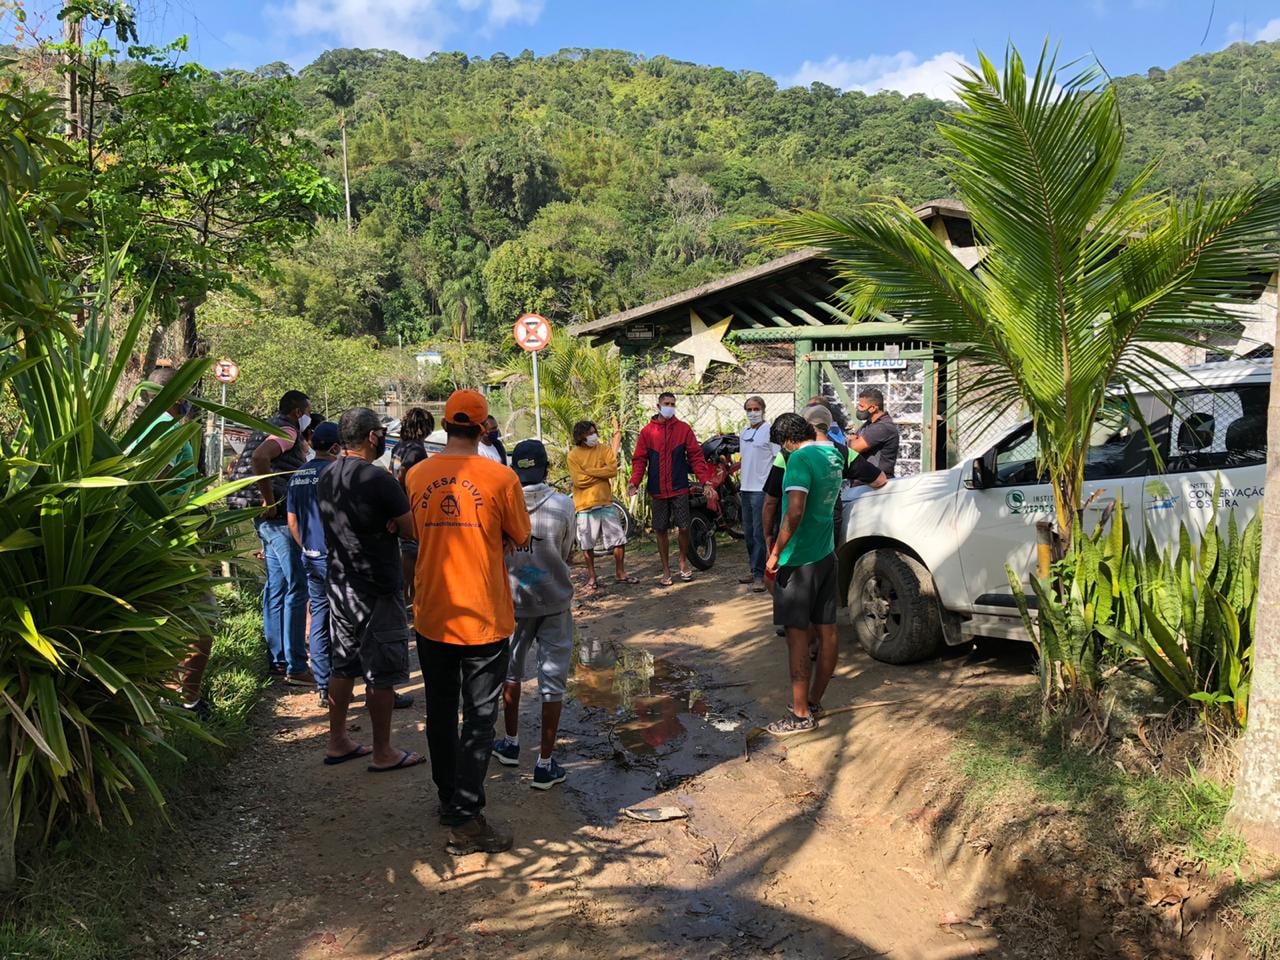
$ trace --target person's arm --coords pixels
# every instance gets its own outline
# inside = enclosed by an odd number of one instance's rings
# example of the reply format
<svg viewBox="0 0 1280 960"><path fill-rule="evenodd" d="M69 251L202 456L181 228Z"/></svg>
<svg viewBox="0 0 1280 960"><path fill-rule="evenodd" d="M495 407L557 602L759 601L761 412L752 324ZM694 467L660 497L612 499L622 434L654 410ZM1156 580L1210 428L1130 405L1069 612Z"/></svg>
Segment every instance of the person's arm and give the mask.
<svg viewBox="0 0 1280 960"><path fill-rule="evenodd" d="M302 548L303 542L298 521L297 514L290 508L287 513L287 522L289 531L294 541Z"/></svg>
<svg viewBox="0 0 1280 960"><path fill-rule="evenodd" d="M590 467L579 461L573 464L574 472L588 479L579 482L575 476L575 486L581 489L595 485L589 481L595 479L611 480L618 474L618 463L615 455L607 458L603 465L596 467Z"/></svg>
<svg viewBox="0 0 1280 960"><path fill-rule="evenodd" d="M417 533L410 510L393 518L388 525L388 530L405 540L417 541Z"/></svg>
<svg viewBox="0 0 1280 960"><path fill-rule="evenodd" d="M649 450L648 427L642 429L638 437L635 449L632 456L632 471L628 486L628 492L630 496L635 496L638 492L640 483L647 465Z"/></svg>
<svg viewBox="0 0 1280 960"><path fill-rule="evenodd" d="M850 439L849 448L861 455L869 455L878 451L884 444L888 437L888 431L876 422L871 422L862 428L859 433Z"/></svg>
<svg viewBox="0 0 1280 960"><path fill-rule="evenodd" d="M505 496L506 503L503 511L502 526L504 538L507 544L513 547L522 547L529 543L531 532L531 522L521 485L513 474Z"/></svg>
<svg viewBox="0 0 1280 960"><path fill-rule="evenodd" d="M614 430L610 446L615 459L616 460L620 455L623 437L621 428L615 423Z"/></svg>
<svg viewBox="0 0 1280 960"><path fill-rule="evenodd" d="M278 514L278 508L274 502L274 494L271 480L268 475L273 472L271 468L272 461L283 453L284 449L279 439L269 434L261 442L251 456L251 466L253 474L262 478L257 484L264 505L263 516L268 519L274 519Z"/></svg>
<svg viewBox="0 0 1280 960"><path fill-rule="evenodd" d="M776 573L779 563L779 556L798 528L803 517L808 494L806 490L796 488L788 490L787 510L783 517L781 528L777 539L770 552L766 566L766 572Z"/></svg>
<svg viewBox="0 0 1280 960"><path fill-rule="evenodd" d="M766 494L763 501L762 512L762 521L766 551L771 552L774 541L773 530L778 508L780 502L779 498L770 494Z"/></svg>
<svg viewBox="0 0 1280 960"><path fill-rule="evenodd" d="M879 468L874 466L865 458L860 457L852 462L846 471L846 475L850 480L864 484L874 489L882 487L887 481L887 477Z"/></svg>
<svg viewBox="0 0 1280 960"><path fill-rule="evenodd" d="M383 515L389 517L386 526L387 531L406 540L417 540L417 535L407 494L400 484L388 473L381 473L378 480L379 493L382 499Z"/></svg>

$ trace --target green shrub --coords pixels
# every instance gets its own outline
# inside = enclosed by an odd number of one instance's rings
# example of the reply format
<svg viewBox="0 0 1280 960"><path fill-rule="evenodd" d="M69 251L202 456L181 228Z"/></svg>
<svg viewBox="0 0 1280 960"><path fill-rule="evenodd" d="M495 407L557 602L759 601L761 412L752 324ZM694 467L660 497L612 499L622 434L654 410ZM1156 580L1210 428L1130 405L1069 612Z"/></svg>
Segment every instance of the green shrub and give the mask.
<svg viewBox="0 0 1280 960"><path fill-rule="evenodd" d="M1077 531L1068 557L1055 565L1049 578L1032 577L1031 585L1039 604L1034 616L1013 570L1007 570L1023 622L1038 648L1042 696L1046 705L1081 692L1093 693L1100 682L1102 660L1132 657L1145 660L1165 688L1200 711L1203 723L1243 728L1247 720L1261 543L1261 513L1257 514L1241 532L1231 514L1224 537L1216 511L1196 545L1183 525L1177 548L1160 551L1150 539L1140 555L1132 542L1123 509L1108 526L1106 517L1090 535Z"/></svg>
<svg viewBox="0 0 1280 960"><path fill-rule="evenodd" d="M53 837L69 822L87 818L101 823L106 808L117 807L129 822L129 797L144 791L160 806L165 801L152 773L155 754L181 729L196 735L200 729L172 704L174 671L193 637L212 634L216 610L209 599L210 568L220 557L206 545L226 541L240 514L212 509L233 488L177 475L172 465L184 444L199 444L199 424L160 426L160 417L190 392L209 364L190 361L143 403L121 398L121 383L141 334L148 329L146 296L118 332L111 329L113 287L122 255L106 256L93 298L72 300L44 263L50 247L38 244L7 182L0 189L0 381L16 411L16 430L0 442L0 580L8 588L0 603L0 796L11 800L0 807L0 839L11 840L25 824L24 843L34 846ZM13 883L13 845L0 841L0 887Z"/></svg>

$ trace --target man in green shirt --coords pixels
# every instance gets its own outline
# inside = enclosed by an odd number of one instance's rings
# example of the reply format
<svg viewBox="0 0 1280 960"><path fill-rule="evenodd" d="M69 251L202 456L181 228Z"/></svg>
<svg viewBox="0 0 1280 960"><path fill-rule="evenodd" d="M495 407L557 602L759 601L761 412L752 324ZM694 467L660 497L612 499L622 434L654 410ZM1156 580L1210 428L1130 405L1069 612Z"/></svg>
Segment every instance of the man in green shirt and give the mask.
<svg viewBox="0 0 1280 960"><path fill-rule="evenodd" d="M814 729L821 699L835 669L838 653L836 624L837 582L832 515L840 491L844 462L834 446L815 443L815 428L796 413L777 416L772 426L771 440L789 452L783 479L783 520L766 565L766 576L776 577L774 596L774 622L785 629L789 657L793 705L789 715L769 725L770 732L781 737ZM810 635L815 629L819 638L816 668L810 676Z"/></svg>

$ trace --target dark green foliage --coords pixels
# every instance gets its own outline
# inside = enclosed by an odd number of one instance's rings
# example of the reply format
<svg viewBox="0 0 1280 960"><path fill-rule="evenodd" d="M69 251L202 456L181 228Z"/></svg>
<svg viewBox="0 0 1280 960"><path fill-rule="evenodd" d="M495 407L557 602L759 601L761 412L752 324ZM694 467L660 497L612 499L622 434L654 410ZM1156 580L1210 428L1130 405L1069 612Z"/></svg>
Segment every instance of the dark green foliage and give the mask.
<svg viewBox="0 0 1280 960"><path fill-rule="evenodd" d="M914 95L843 93L824 85L782 89L768 76L616 51L568 49L547 57L496 55L488 60L441 52L419 61L388 51L332 50L300 73L298 89L313 134L328 144L326 173L341 182L340 131L330 94L338 76L355 98L347 113L353 213L386 269L362 296L362 332L414 342L472 336L500 339L519 311L537 308L558 321L580 321L667 294L766 258L740 224L798 207L839 215L867 198L892 195L913 203L952 193L941 158L948 149L935 124L953 105ZM1128 183L1152 158L1162 160L1147 186L1188 195L1195 187L1234 188L1280 172L1272 145L1280 107L1280 45L1239 45L1168 68L1118 79L1116 88L1127 132L1119 183ZM294 303L289 310L325 329L348 329L352 311L333 317L322 303Z"/></svg>

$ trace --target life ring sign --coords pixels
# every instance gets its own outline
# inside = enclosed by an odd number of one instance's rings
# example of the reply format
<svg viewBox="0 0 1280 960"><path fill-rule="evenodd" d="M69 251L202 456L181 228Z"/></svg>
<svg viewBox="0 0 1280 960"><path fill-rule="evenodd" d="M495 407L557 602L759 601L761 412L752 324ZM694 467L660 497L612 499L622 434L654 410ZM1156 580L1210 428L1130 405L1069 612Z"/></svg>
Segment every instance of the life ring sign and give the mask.
<svg viewBox="0 0 1280 960"><path fill-rule="evenodd" d="M536 353L542 350L550 344L551 338L551 327L549 322L543 317L537 314L523 314L516 322L513 331L514 338L517 344L527 352Z"/></svg>
<svg viewBox="0 0 1280 960"><path fill-rule="evenodd" d="M228 359L223 359L216 362L213 368L213 375L216 380L224 384L233 384L238 377L239 370L237 364Z"/></svg>

